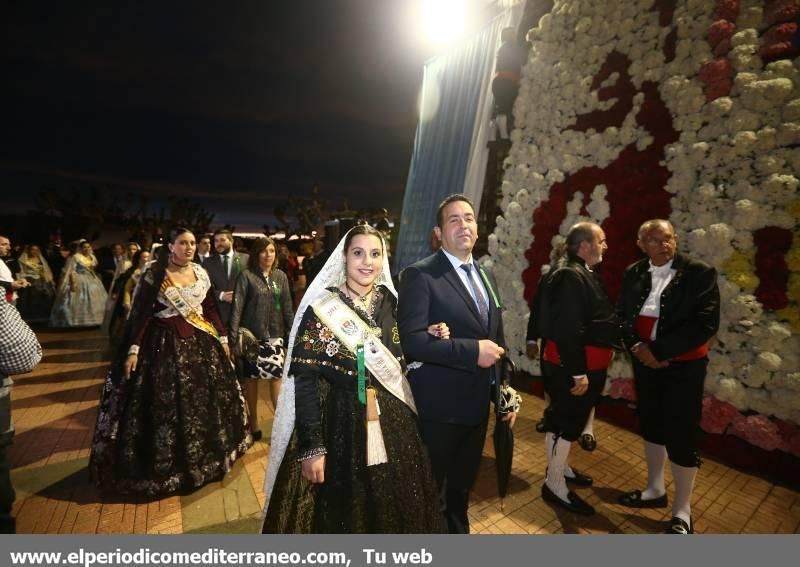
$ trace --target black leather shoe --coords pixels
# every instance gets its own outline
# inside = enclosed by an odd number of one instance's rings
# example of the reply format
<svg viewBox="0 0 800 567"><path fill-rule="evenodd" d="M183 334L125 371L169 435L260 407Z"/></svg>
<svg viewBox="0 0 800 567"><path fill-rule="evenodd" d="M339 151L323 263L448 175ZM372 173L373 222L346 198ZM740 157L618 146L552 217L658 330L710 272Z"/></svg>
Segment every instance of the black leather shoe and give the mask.
<svg viewBox="0 0 800 567"><path fill-rule="evenodd" d="M638 490L634 490L620 496L618 500L622 505L634 508L660 508L667 507L668 501L666 493L660 497L649 499L642 499L642 491Z"/></svg>
<svg viewBox="0 0 800 567"><path fill-rule="evenodd" d="M670 525L668 529L664 532L665 534L682 535L687 535L694 534L693 523L689 525L682 519L678 517L672 517L670 521Z"/></svg>
<svg viewBox="0 0 800 567"><path fill-rule="evenodd" d="M565 501L558 497L545 483L542 486L541 492L543 500L556 505L568 511L579 515L590 516L595 513L595 509L572 491L568 491L568 501Z"/></svg>
<svg viewBox="0 0 800 567"><path fill-rule="evenodd" d="M586 487L592 486L593 482L593 477L583 474L577 470L573 468L572 471L574 475L572 477L565 475L565 480L569 483L579 486Z"/></svg>
<svg viewBox="0 0 800 567"><path fill-rule="evenodd" d="M260 430L256 431L255 431L251 434L253 442L257 442L261 440L263 436L263 432Z"/></svg>
<svg viewBox="0 0 800 567"><path fill-rule="evenodd" d="M591 452L595 450L597 446L596 438L592 435L594 434L586 433L579 436L578 443L580 447L589 452Z"/></svg>
<svg viewBox="0 0 800 567"><path fill-rule="evenodd" d="M545 433L547 430L547 423L545 417L542 417L536 424L536 431L540 433Z"/></svg>

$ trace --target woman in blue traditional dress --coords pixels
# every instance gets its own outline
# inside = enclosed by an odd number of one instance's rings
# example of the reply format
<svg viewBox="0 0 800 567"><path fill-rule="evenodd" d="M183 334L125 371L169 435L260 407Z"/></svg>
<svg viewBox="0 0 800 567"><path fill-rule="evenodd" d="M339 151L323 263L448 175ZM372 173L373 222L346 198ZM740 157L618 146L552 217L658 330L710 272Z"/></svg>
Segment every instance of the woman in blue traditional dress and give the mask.
<svg viewBox="0 0 800 567"><path fill-rule="evenodd" d="M91 244L87 240L82 240L79 245L79 250L67 260L50 317L50 327L85 327L98 326L102 323L107 297L107 293L97 272L98 261L93 252Z"/></svg>

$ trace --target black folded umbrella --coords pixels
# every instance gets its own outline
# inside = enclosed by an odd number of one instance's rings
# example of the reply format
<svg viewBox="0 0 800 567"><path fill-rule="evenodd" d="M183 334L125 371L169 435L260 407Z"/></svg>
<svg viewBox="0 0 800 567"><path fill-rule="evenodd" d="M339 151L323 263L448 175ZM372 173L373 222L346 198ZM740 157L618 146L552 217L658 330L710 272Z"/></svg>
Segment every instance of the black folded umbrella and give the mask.
<svg viewBox="0 0 800 567"><path fill-rule="evenodd" d="M514 439L513 432L507 421L502 421L502 417L508 413L514 411L518 408L519 400L518 394L509 386L516 372L515 364L509 357L505 357L501 365L502 371L497 383L495 405L496 421L493 438L496 461L496 466L499 495L501 499L501 511L504 506L503 499L507 494L513 459Z"/></svg>

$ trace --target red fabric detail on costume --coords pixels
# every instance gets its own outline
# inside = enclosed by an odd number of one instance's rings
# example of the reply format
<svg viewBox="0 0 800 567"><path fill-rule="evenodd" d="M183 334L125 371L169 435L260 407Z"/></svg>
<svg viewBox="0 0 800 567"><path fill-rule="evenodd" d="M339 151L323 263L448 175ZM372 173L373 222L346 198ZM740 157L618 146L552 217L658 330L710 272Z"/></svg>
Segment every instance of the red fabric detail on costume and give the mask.
<svg viewBox="0 0 800 567"><path fill-rule="evenodd" d="M638 337L645 343L649 343L653 328L658 320L658 318L639 315L635 321L634 328ZM706 342L694 348L669 359L675 361L686 361L697 360L705 357L708 353L708 346Z"/></svg>
<svg viewBox="0 0 800 567"><path fill-rule="evenodd" d="M518 72L514 72L505 70L497 70L495 76L498 77L513 81L513 82L518 83L520 80L520 75Z"/></svg>
<svg viewBox="0 0 800 567"><path fill-rule="evenodd" d="M12 303L13 301L13 296L14 292L12 291L7 291L5 294L5 298L8 303Z"/></svg>
<svg viewBox="0 0 800 567"><path fill-rule="evenodd" d="M590 371L606 370L610 366L613 355L613 349L591 345L584 345L586 368ZM551 340L546 340L543 355L543 359L547 362L557 365L562 364L556 343Z"/></svg>

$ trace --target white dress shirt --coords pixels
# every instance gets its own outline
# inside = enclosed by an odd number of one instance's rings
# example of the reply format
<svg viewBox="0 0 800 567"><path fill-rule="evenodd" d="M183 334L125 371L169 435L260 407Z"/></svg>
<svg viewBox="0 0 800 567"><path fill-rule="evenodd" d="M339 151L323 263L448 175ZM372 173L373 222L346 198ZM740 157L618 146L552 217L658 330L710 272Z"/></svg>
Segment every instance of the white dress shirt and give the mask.
<svg viewBox="0 0 800 567"><path fill-rule="evenodd" d="M649 269L651 276L651 290L640 311L639 315L658 319L660 315L660 301L662 293L673 279L676 272L672 267L673 259L662 266L654 266L651 261ZM656 336L658 322L656 321L651 333L650 340L655 340Z"/></svg>
<svg viewBox="0 0 800 567"><path fill-rule="evenodd" d="M456 273L459 277L466 290L475 302L476 300L473 291L473 286L469 283L468 278L472 277L473 281L477 281L477 288L482 294L487 306L489 305L489 296L481 277L478 272L478 266L474 263L471 254L466 262L463 261L449 253L442 248L442 251L453 266ZM473 269L468 273L460 267L463 263L471 265Z"/></svg>

